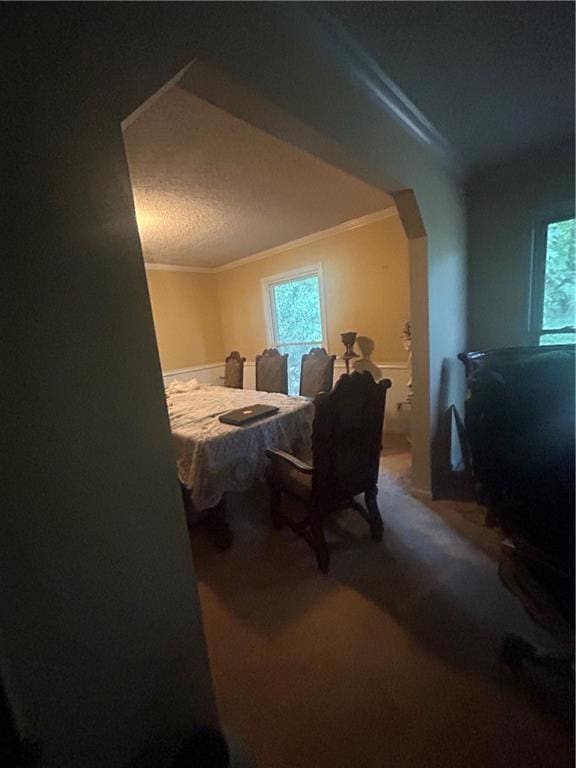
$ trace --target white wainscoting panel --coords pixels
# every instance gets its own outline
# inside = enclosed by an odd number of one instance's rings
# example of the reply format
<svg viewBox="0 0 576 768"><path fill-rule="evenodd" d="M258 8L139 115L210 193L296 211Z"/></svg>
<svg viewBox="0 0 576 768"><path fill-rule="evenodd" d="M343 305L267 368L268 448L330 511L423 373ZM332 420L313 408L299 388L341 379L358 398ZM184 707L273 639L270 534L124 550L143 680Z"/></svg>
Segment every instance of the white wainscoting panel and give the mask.
<svg viewBox="0 0 576 768"><path fill-rule="evenodd" d="M380 378L387 378L391 380L393 386L388 390L387 397L384 428L386 432L398 434L407 434L409 430L409 409L398 409L398 404L405 401L408 390L409 371L406 363L372 363L378 370ZM175 380L185 381L195 378L202 384L217 385L222 386L224 378L224 363L214 363L201 366L196 366L164 372L163 376L165 385ZM244 388L255 390L255 361L246 361L244 371ZM337 359L334 370L334 384L345 371L345 363Z"/></svg>
<svg viewBox="0 0 576 768"><path fill-rule="evenodd" d="M406 363L381 363L377 362L372 364L379 370L379 376L374 369L375 378L381 379L388 378L392 382L392 386L387 392L384 426L385 433L408 434L410 429L408 412L404 409L398 410L398 403L405 401L408 391L409 371ZM344 361L336 360L334 371L334 382L345 372L345 365Z"/></svg>
<svg viewBox="0 0 576 768"><path fill-rule="evenodd" d="M373 363L379 372L379 378L387 378L391 380L393 386L388 390L385 415L385 430L390 433L409 434L409 413L406 409L398 410L397 404L405 401L408 391L409 370L406 363ZM247 360L244 371L244 389L255 389L255 363ZM344 361L336 360L334 370L334 384L345 371L345 365Z"/></svg>

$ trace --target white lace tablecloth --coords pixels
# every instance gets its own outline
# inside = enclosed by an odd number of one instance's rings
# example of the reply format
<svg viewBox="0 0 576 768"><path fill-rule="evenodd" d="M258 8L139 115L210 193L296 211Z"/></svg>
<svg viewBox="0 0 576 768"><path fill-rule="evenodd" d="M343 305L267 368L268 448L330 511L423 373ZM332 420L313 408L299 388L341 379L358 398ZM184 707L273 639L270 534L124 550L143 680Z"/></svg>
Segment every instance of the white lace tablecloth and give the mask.
<svg viewBox="0 0 576 768"><path fill-rule="evenodd" d="M190 490L192 504L199 511L215 506L227 491L247 491L255 481L263 479L267 462L265 451L268 447L288 451L300 457L310 454L313 413L313 404L306 399L279 394L201 385L193 380L186 382L174 382L165 389L180 481ZM256 404L276 405L280 410L277 414L241 427L222 424L217 417L223 412Z"/></svg>

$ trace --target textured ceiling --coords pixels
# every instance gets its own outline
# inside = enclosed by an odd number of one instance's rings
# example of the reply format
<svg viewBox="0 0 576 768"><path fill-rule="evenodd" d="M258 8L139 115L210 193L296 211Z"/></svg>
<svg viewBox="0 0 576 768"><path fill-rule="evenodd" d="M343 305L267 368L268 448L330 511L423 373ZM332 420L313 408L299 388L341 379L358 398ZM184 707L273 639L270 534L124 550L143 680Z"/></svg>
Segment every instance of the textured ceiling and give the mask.
<svg viewBox="0 0 576 768"><path fill-rule="evenodd" d="M391 206L394 202L387 194L254 127L174 85L167 90L125 128L124 138L132 183L138 223L145 261L185 266L215 267Z"/></svg>

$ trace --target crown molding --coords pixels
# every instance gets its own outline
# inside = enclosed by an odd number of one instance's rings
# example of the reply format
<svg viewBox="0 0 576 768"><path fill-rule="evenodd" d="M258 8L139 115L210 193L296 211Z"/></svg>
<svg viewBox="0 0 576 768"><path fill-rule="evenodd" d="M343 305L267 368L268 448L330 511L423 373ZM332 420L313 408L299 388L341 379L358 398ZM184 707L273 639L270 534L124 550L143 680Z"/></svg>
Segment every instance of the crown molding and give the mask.
<svg viewBox="0 0 576 768"><path fill-rule="evenodd" d="M391 217L398 216L398 212L395 206L391 207L350 220L321 231L288 242L260 252L255 253L216 267L200 267L153 263L145 263L146 270L159 270L204 273L220 273L234 269L245 264L261 260L285 252L294 248L308 245L334 235L356 229Z"/></svg>
<svg viewBox="0 0 576 768"><path fill-rule="evenodd" d="M207 274L215 272L214 268L208 267L188 266L182 265L166 264L154 262L145 262L145 267L146 271L162 271L183 272Z"/></svg>
<svg viewBox="0 0 576 768"><path fill-rule="evenodd" d="M214 272L218 273L234 269L245 264L261 260L285 252L294 248L310 244L331 236L362 227L393 216L398 215L396 207L392 206L389 208L368 214L303 237L247 256L213 268Z"/></svg>

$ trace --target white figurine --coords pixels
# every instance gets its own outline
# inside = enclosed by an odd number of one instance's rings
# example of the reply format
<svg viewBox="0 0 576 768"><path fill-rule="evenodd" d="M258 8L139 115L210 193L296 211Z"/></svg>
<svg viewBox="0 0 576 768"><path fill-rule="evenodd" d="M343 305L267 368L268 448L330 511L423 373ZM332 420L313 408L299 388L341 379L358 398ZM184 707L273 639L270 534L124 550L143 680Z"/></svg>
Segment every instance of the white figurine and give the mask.
<svg viewBox="0 0 576 768"><path fill-rule="evenodd" d="M411 404L413 395L412 374L412 354L411 350L412 336L411 322L409 319L404 325L401 337L404 348L409 352L408 361L409 378L407 386L408 390L406 401L407 403Z"/></svg>

